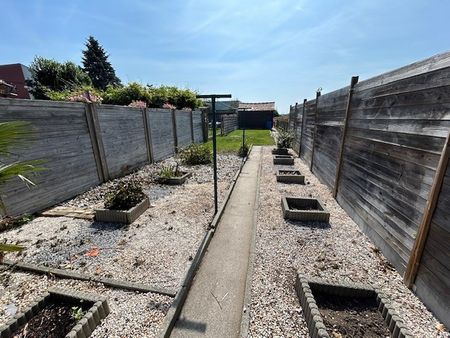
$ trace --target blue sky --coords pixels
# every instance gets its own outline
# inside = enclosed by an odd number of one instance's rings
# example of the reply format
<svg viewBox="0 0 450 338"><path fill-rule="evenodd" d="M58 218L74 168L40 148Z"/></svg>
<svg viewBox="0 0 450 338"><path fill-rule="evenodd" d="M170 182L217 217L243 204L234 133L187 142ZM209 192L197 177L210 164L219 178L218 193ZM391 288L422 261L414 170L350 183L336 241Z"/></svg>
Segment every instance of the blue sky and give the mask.
<svg viewBox="0 0 450 338"><path fill-rule="evenodd" d="M28 65L38 55L62 61L69 60L80 63L85 39L90 35L95 36L110 54L110 59L119 77L125 82L134 81L159 85L164 84L190 88L203 93L229 93L242 101L276 101L279 113L287 113L290 104L314 97L315 90L321 86L323 93L348 85L351 75L358 75L363 79L387 71L450 49L450 1L419 1L373 0L325 1L321 0L249 1L242 0L220 1L169 0L161 1L130 0L124 1L55 1L46 0L24 1L0 0L2 11L2 41L0 49L0 64L19 62Z"/></svg>

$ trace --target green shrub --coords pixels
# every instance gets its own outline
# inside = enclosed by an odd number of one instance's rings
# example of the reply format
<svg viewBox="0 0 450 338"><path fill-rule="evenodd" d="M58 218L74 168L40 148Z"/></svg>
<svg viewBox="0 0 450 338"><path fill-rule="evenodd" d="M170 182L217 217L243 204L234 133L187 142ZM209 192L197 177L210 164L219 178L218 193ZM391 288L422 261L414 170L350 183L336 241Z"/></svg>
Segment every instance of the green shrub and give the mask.
<svg viewBox="0 0 450 338"><path fill-rule="evenodd" d="M196 93L187 89L181 89L171 86L166 86L154 87L150 85L145 86L135 82L134 82L122 87L108 87L103 94L103 103L107 104L124 105L128 105L134 101L142 101L147 103L148 107L157 108L161 108L166 104L170 104L178 109L189 108L194 109L200 106L201 102L196 97Z"/></svg>
<svg viewBox="0 0 450 338"><path fill-rule="evenodd" d="M290 131L281 129L283 130L279 130L278 134L277 143L277 147L278 149L285 148L290 148L293 140L294 139L293 135Z"/></svg>
<svg viewBox="0 0 450 338"><path fill-rule="evenodd" d="M143 191L141 186L135 182L131 181L129 182L121 182L115 187L114 191L107 194L105 200L105 208L115 210L127 210L133 207L142 201L146 196Z"/></svg>
<svg viewBox="0 0 450 338"><path fill-rule="evenodd" d="M207 164L211 163L211 156L212 158L211 150L206 145L202 144L193 144L188 147L182 150L179 155L183 163L190 165L194 165Z"/></svg>
<svg viewBox="0 0 450 338"><path fill-rule="evenodd" d="M103 103L105 104L124 105L128 105L134 101L142 101L148 103L150 100L150 95L148 91L148 86L144 86L136 82L132 82L126 86L121 87L117 87L109 86L103 94Z"/></svg>
<svg viewBox="0 0 450 338"><path fill-rule="evenodd" d="M159 172L158 176L161 178L165 178L178 177L182 176L182 172L180 171L179 170L179 166L177 163L176 165L172 165L162 166Z"/></svg>
<svg viewBox="0 0 450 338"><path fill-rule="evenodd" d="M239 156L243 158L247 156L249 151L249 145L245 143L244 145L239 148L238 155Z"/></svg>

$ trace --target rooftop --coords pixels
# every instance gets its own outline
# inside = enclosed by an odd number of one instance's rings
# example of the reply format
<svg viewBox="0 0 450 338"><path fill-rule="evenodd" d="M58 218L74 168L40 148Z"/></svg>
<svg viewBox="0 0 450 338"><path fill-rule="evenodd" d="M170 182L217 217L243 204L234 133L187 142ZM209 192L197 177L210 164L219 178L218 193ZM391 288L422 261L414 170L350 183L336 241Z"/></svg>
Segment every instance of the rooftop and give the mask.
<svg viewBox="0 0 450 338"><path fill-rule="evenodd" d="M239 105L239 110L252 111L272 111L276 110L275 106L275 102L266 102L248 103L240 102Z"/></svg>

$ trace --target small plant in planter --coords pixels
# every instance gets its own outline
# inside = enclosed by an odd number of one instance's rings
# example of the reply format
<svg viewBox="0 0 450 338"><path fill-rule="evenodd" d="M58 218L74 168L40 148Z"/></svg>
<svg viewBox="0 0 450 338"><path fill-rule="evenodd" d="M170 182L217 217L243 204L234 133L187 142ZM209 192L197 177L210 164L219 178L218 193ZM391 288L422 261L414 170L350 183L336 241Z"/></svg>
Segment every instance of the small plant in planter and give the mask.
<svg viewBox="0 0 450 338"><path fill-rule="evenodd" d="M245 143L243 146L241 146L238 152L238 156L243 158L247 157L249 150L249 145Z"/></svg>
<svg viewBox="0 0 450 338"><path fill-rule="evenodd" d="M148 197L144 193L141 186L134 182L121 182L116 186L115 191L108 193L105 199L105 209L99 209L95 210L95 216L97 221L123 223L130 224L142 214L150 205Z"/></svg>
<svg viewBox="0 0 450 338"><path fill-rule="evenodd" d="M191 176L191 173L184 172L179 170L179 165L178 163L175 165L171 165L163 166L160 171L157 179L159 183L173 185L179 185L183 184L186 180L187 178Z"/></svg>
<svg viewBox="0 0 450 338"><path fill-rule="evenodd" d="M288 150L291 146L294 138L293 134L290 131L286 130L280 130L278 133L277 144L277 148L272 151L273 154L282 155L286 155L288 154Z"/></svg>
<svg viewBox="0 0 450 338"><path fill-rule="evenodd" d="M211 156L212 158L211 150L206 145L202 144L193 144L188 147L182 150L179 154L181 160L184 164L191 165L196 165L207 164L211 163Z"/></svg>

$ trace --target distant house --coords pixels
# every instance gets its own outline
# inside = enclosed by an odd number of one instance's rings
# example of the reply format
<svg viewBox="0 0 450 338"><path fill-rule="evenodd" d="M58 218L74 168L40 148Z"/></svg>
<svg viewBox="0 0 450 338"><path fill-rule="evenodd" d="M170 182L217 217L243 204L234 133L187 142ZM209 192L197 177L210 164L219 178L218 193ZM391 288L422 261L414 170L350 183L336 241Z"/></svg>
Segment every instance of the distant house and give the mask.
<svg viewBox="0 0 450 338"><path fill-rule="evenodd" d="M268 102L248 103L240 102L238 110L239 112L239 128L252 129L272 129L273 125L273 121L274 115L276 111L275 102Z"/></svg>
<svg viewBox="0 0 450 338"><path fill-rule="evenodd" d="M236 100L230 100L226 101L216 101L215 105L216 115L232 114L236 114L238 113L238 109L240 102ZM211 121L212 118L212 113L210 108L209 110L208 114ZM211 108L210 107L211 103L209 102L208 101L207 106L207 107Z"/></svg>
<svg viewBox="0 0 450 338"><path fill-rule="evenodd" d="M15 64L0 65L0 80L9 85L14 87L14 91L17 95L16 94L15 98L26 99L32 99L32 95L29 93L26 81L31 79L31 74L28 68L24 65L18 63Z"/></svg>

